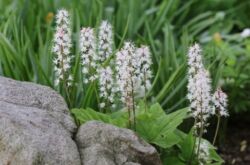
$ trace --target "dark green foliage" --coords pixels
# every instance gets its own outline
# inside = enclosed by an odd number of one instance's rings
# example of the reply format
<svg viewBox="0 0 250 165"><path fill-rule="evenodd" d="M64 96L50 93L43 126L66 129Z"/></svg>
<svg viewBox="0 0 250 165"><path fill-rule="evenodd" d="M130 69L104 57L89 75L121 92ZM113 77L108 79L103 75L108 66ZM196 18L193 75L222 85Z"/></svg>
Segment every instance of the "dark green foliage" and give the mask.
<svg viewBox="0 0 250 165"><path fill-rule="evenodd" d="M192 133L186 134L178 129L177 128L183 121L186 118L188 118L187 112L188 108L178 110L169 114L166 114L158 103L157 103L146 109L142 102L136 111L136 133L142 138L146 141L156 146L161 153L162 161L163 159L164 164L187 164L190 160L192 152L194 145L195 138ZM115 125L119 127L126 128L128 127L128 119L127 111L123 110L109 114L105 114L97 112L89 108L85 109L72 109L71 112L75 118L78 124L82 124L88 121L96 120ZM215 148L207 141L206 141L209 145L209 149L210 155L209 159L211 163L223 164L223 161L216 152ZM192 165L197 164L196 156L193 155ZM201 139L204 141L206 139Z"/></svg>
<svg viewBox="0 0 250 165"><path fill-rule="evenodd" d="M179 135L175 132L177 128L187 116L187 108L176 111L167 115L163 110L159 104L155 104L151 106L147 111L142 103L136 111L136 132L144 139L148 142L156 145L162 148L167 148L171 147L176 144L180 141ZM124 128L128 127L128 119L127 111L123 110L109 114L105 114L97 112L89 108L85 109L72 109L71 112L75 118L78 124L82 124L88 121L92 120L96 120L115 125L120 127L124 127Z"/></svg>

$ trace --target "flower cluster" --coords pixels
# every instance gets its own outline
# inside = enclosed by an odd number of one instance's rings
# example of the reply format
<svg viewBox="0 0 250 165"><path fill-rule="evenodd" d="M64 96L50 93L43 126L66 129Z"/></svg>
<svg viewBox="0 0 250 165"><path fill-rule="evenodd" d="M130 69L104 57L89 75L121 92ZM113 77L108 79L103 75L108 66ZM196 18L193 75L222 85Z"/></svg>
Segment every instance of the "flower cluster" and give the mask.
<svg viewBox="0 0 250 165"><path fill-rule="evenodd" d="M119 90L121 93L121 99L123 103L125 103L127 108L129 109L133 109L134 103L133 99L134 95L135 83L137 82L138 78L136 74L137 67L137 63L135 51L135 47L132 43L128 42L126 42L121 50L116 53L116 60L117 82Z"/></svg>
<svg viewBox="0 0 250 165"><path fill-rule="evenodd" d="M80 47L82 63L82 72L84 75L84 83L92 82L93 81L97 79L97 75L96 73L98 65L98 56L96 53L96 45L95 38L94 29L90 28L82 28L80 34Z"/></svg>
<svg viewBox="0 0 250 165"><path fill-rule="evenodd" d="M108 66L109 67L102 67L103 62L112 54L113 38L112 27L107 21L103 21L98 29L98 35L96 36L94 29L89 27L85 27L81 29L80 34L80 50L81 56L82 72L84 76L84 83L92 82L97 79L99 79L100 92L100 96L102 101L99 107L103 109L109 106L114 106L115 81L113 77L113 73L112 69Z"/></svg>
<svg viewBox="0 0 250 165"><path fill-rule="evenodd" d="M112 65L113 63L109 61L109 63L103 63L108 59L109 59L113 52L113 33L111 24L106 21L102 21L96 34L94 29L89 27L85 27L81 29L79 42L81 62L84 83L89 83L98 79L100 90L100 97L102 101L100 104L100 108L106 108L110 106L114 106L114 101L115 93L118 92L121 94L121 101L125 104L128 109L134 109L135 95L140 97L145 96L146 92L150 89L151 85L150 79L152 78L152 73L150 69L152 63L150 49L144 45L137 49L131 42L126 42L121 50L116 53L116 73L113 74L112 67L107 65ZM71 41L71 33L69 15L66 10L60 10L56 16L57 20L56 21L57 25L56 32L54 39L54 43L53 52L57 55L54 61L56 75L57 79L55 84L59 84L60 81L65 82L69 86L73 76L70 76L70 65L71 59L70 54L70 50L72 46Z"/></svg>
<svg viewBox="0 0 250 165"><path fill-rule="evenodd" d="M54 45L52 49L52 51L56 56L53 61L55 68L54 67L56 77L55 84L56 85L63 81L66 82L66 85L69 86L72 84L72 77L70 74L70 70L71 66L70 63L71 61L70 50L72 46L71 40L71 36L70 21L68 12L66 10L62 9L63 10L59 10L56 16L56 22L57 26L56 27L56 31L54 37Z"/></svg>
<svg viewBox="0 0 250 165"><path fill-rule="evenodd" d="M198 44L196 44L189 49L188 58L188 93L187 97L191 103L191 105L190 105L193 117L196 119L195 127L197 132L197 129L203 128L205 133L205 127L209 123L206 123L207 119L211 114L212 113L211 104L211 97L210 90L211 92L210 79L209 72L205 69L202 62L201 51L201 50Z"/></svg>
<svg viewBox="0 0 250 165"><path fill-rule="evenodd" d="M116 91L116 85L114 79L114 75L112 70L109 66L105 68L102 68L98 71L100 72L99 75L100 94L100 96L101 100L102 98L102 102L100 104L100 108L102 109L106 108L110 106L113 107L115 106L114 102Z"/></svg>
<svg viewBox="0 0 250 165"><path fill-rule="evenodd" d="M229 116L228 112L227 111L227 96L219 87L215 92L212 98L212 100L214 104L214 109L213 114L216 114L220 116L225 116L225 117Z"/></svg>
<svg viewBox="0 0 250 165"><path fill-rule="evenodd" d="M103 62L107 59L109 58L112 53L113 42L113 38L112 27L110 23L106 21L102 21L102 22L99 28L98 39L98 54L101 62Z"/></svg>
<svg viewBox="0 0 250 165"><path fill-rule="evenodd" d="M139 79L141 82L141 86L143 86L143 88L139 91L143 91L142 94L145 95L148 89L149 90L151 86L151 84L152 72L150 67L151 67L152 64L151 55L150 51L148 46L144 46L144 45L139 48L137 48L135 54L136 52L137 64L138 64L136 73L139 77Z"/></svg>
<svg viewBox="0 0 250 165"><path fill-rule="evenodd" d="M146 91L147 90L151 87L151 83L150 80L152 77L152 73L150 68L152 63L151 58L150 49L146 46L141 46L140 48L136 48L133 44L129 42L125 42L124 46L116 55L116 61L117 79L117 83L122 96L121 101L122 99L122 102L129 104L126 106L131 108L131 102L132 100L130 95L133 94L134 97L136 94L140 96L144 96Z"/></svg>

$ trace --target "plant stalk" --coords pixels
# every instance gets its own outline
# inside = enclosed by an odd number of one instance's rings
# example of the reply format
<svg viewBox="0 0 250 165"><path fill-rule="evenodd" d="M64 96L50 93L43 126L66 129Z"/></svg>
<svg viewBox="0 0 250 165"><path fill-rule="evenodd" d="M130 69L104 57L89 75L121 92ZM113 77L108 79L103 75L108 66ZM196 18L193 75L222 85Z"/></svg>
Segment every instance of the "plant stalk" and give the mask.
<svg viewBox="0 0 250 165"><path fill-rule="evenodd" d="M68 100L69 108L72 108L72 106L71 102L68 88L67 83L66 74L64 68L63 70L64 63L62 59L61 63L63 78L63 86L65 90L66 97ZM63 48L61 45L61 51L63 54ZM64 53L63 56L65 56Z"/></svg>
<svg viewBox="0 0 250 165"><path fill-rule="evenodd" d="M135 110L135 105L134 92L134 88L133 81L131 81L132 87L132 102L133 116L133 121L134 127L134 131L136 131L136 123Z"/></svg>
<svg viewBox="0 0 250 165"><path fill-rule="evenodd" d="M144 70L144 90L145 92L144 97L145 111L146 113L147 111L148 106L147 103L147 94L146 81L146 74Z"/></svg>
<svg viewBox="0 0 250 165"><path fill-rule="evenodd" d="M221 121L220 116L221 115L217 115L217 122L215 134L213 140L213 144L214 146L217 138L217 137L220 125L220 119Z"/></svg>
<svg viewBox="0 0 250 165"><path fill-rule="evenodd" d="M194 142L191 155L189 161L188 165L192 165L192 161L195 150L196 142L197 138L198 137L194 136ZM195 126L196 123L196 118L194 124ZM194 130L193 129L193 131L194 131Z"/></svg>
<svg viewBox="0 0 250 165"><path fill-rule="evenodd" d="M201 126L199 134L199 138L197 152L197 158L199 159L200 146L203 133L204 127L203 118L203 114L201 110L201 119L200 123L201 121Z"/></svg>

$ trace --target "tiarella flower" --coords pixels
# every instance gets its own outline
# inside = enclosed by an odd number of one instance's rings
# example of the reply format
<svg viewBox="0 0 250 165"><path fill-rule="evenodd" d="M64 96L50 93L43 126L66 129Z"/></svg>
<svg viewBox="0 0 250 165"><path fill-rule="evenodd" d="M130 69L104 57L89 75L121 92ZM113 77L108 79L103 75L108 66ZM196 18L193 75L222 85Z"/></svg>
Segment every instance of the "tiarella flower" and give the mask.
<svg viewBox="0 0 250 165"><path fill-rule="evenodd" d="M225 117L229 116L228 112L227 111L227 96L219 87L215 92L213 96L212 100L214 104L214 111L213 113L221 116L225 116Z"/></svg>
<svg viewBox="0 0 250 165"><path fill-rule="evenodd" d="M188 84L187 89L188 87L188 93L187 97L189 100L191 104L190 106L193 117L196 119L196 126L195 124L196 131L202 127L205 133L205 128L208 124L207 122L207 118L211 115L212 111L212 108L210 104L211 100L211 95L210 93L211 89L209 72L205 70L203 65L202 62L201 54L201 50L198 44L195 44L194 46L189 49L188 58Z"/></svg>
<svg viewBox="0 0 250 165"><path fill-rule="evenodd" d="M126 107L131 110L133 108L134 104L133 97L134 97L135 83L138 78L136 74L137 66L137 62L135 56L136 58L135 52L135 48L133 44L129 42L125 42L124 46L120 51L116 53L116 63L117 79L117 83L119 90L121 93L121 99L124 104L126 104Z"/></svg>
<svg viewBox="0 0 250 165"><path fill-rule="evenodd" d="M70 66L71 59L70 54L70 50L72 46L71 40L71 36L70 21L68 12L66 10L62 9L63 10L59 10L56 16L56 22L57 26L56 27L56 31L54 37L54 45L52 49L52 52L56 55L53 61L55 68L54 67L56 79L55 81L55 85L57 85L61 82L64 81L66 84L68 86L72 84L72 75L71 77L70 72L71 64Z"/></svg>
<svg viewBox="0 0 250 165"><path fill-rule="evenodd" d="M191 76L195 75L199 69L203 69L204 67L202 61L201 53L201 49L199 45L198 44L194 44L193 46L189 48L188 57L188 66L189 66L188 70L188 74Z"/></svg>
<svg viewBox="0 0 250 165"><path fill-rule="evenodd" d="M80 32L80 46L82 65L82 72L84 75L84 83L92 82L93 81L97 79L97 75L98 61L98 57L96 53L96 47L95 38L94 29L90 28L82 28L82 30Z"/></svg>
<svg viewBox="0 0 250 165"><path fill-rule="evenodd" d="M151 85L151 81L150 81L152 77L152 73L150 68L152 64L151 55L150 51L148 46L144 46L144 45L139 48L136 49L136 53L137 65L138 65L136 69L136 75L137 73L139 80L137 81L141 81L141 86L143 87L140 91L144 90L144 94L145 96L145 92L150 89Z"/></svg>
<svg viewBox="0 0 250 165"><path fill-rule="evenodd" d="M100 97L102 101L100 104L100 108L103 109L111 107L115 107L114 101L115 99L116 89L115 80L114 82L113 72L112 70L109 66L105 68L101 68L99 71L99 79L100 93Z"/></svg>
<svg viewBox="0 0 250 165"><path fill-rule="evenodd" d="M198 157L199 165L206 165L212 162L210 160L209 146L208 142L204 140L202 140L199 147L200 147L199 149L199 153ZM199 143L200 142L196 141L196 151L197 153Z"/></svg>
<svg viewBox="0 0 250 165"><path fill-rule="evenodd" d="M111 24L107 21L102 21L102 22L99 29L98 38L98 54L100 58L100 61L103 62L107 59L109 58L112 53L113 41L113 37L112 28Z"/></svg>

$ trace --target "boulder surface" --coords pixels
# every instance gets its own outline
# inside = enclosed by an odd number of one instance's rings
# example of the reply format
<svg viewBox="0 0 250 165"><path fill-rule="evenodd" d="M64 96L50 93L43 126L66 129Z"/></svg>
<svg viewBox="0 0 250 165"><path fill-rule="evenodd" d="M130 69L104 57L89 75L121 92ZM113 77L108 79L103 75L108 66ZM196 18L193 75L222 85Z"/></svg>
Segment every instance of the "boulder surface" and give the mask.
<svg viewBox="0 0 250 165"><path fill-rule="evenodd" d="M49 87L26 82L21 82L6 78L0 76L0 165L161 165L160 158L155 148L138 137L133 131L95 121L90 121L80 127L77 132L77 128L70 114L66 104L63 98Z"/></svg>
<svg viewBox="0 0 250 165"><path fill-rule="evenodd" d="M78 150L76 144L72 139L73 133L76 129L76 127L70 115L66 104L62 97L54 91L47 87L30 83L17 81L6 78L0 77L0 164L3 165L56 165L79 165L81 164Z"/></svg>
<svg viewBox="0 0 250 165"><path fill-rule="evenodd" d="M105 124L101 122L95 121L90 121L80 127L76 136L76 140L80 153L82 160L82 165L162 165L158 154L155 148L150 145L143 140L138 137L134 132L128 129L120 128L109 124Z"/></svg>

